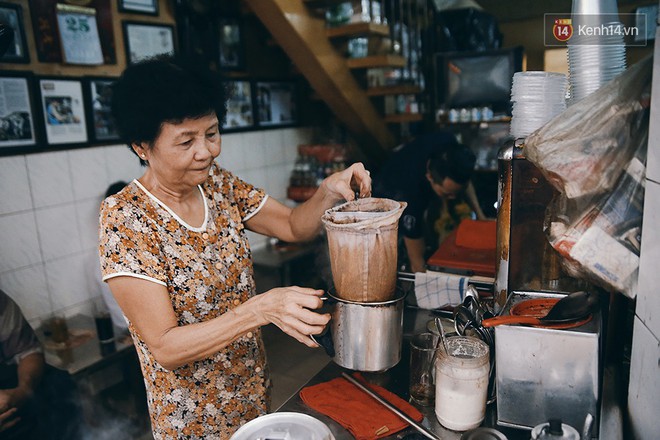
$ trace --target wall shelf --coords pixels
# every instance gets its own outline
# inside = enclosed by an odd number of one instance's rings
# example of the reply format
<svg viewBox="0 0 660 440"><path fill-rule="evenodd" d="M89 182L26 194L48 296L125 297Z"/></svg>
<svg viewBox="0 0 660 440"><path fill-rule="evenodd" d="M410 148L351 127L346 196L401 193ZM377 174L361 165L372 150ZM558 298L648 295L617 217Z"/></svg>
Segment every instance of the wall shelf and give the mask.
<svg viewBox="0 0 660 440"><path fill-rule="evenodd" d="M383 67L405 67L407 62L406 58L398 55L375 55L359 58L349 58L346 60L347 66L351 69L361 69Z"/></svg>

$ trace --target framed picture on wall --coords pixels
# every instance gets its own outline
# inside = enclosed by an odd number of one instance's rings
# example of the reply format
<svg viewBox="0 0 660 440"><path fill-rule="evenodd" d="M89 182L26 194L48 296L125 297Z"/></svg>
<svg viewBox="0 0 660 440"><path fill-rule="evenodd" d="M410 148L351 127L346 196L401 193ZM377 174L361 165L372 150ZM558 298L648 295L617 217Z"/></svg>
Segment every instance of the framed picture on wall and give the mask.
<svg viewBox="0 0 660 440"><path fill-rule="evenodd" d="M30 72L0 72L0 97L4 97L0 101L0 155L21 154L37 146L37 137L34 111L33 78Z"/></svg>
<svg viewBox="0 0 660 440"><path fill-rule="evenodd" d="M10 29L13 34L13 39L10 43L5 53L0 58L0 63L29 63L30 59L25 33L22 9L21 5L10 3L0 2L0 22ZM3 32L7 32L6 28Z"/></svg>
<svg viewBox="0 0 660 440"><path fill-rule="evenodd" d="M159 14L158 5L158 0L118 0L118 8L119 12L126 13L133 13L151 15L156 16Z"/></svg>
<svg viewBox="0 0 660 440"><path fill-rule="evenodd" d="M227 113L222 127L224 132L231 131L245 130L254 127L254 119L252 95L252 89L250 81L244 80L225 80L227 87Z"/></svg>
<svg viewBox="0 0 660 440"><path fill-rule="evenodd" d="M111 112L112 85L116 80L115 78L95 77L89 77L84 79L84 99L87 115L88 129L91 141L97 143L105 143L120 140Z"/></svg>
<svg viewBox="0 0 660 440"><path fill-rule="evenodd" d="M219 65L222 70L245 70L245 55L242 24L238 18L220 18L218 22Z"/></svg>
<svg viewBox="0 0 660 440"><path fill-rule="evenodd" d="M257 111L257 125L260 127L271 127L292 126L297 124L298 120L297 107L296 84L292 81L255 81L255 104Z"/></svg>
<svg viewBox="0 0 660 440"><path fill-rule="evenodd" d="M126 48L127 64L133 64L143 59L160 55L175 55L174 32L174 26L163 24L155 24L143 22L130 22L124 21L123 26L124 40Z"/></svg>
<svg viewBox="0 0 660 440"><path fill-rule="evenodd" d="M84 103L82 82L78 79L66 78L47 78L43 77L38 79L39 102L41 107L41 112L43 116L45 136L48 145L69 145L84 144L88 142L88 136Z"/></svg>

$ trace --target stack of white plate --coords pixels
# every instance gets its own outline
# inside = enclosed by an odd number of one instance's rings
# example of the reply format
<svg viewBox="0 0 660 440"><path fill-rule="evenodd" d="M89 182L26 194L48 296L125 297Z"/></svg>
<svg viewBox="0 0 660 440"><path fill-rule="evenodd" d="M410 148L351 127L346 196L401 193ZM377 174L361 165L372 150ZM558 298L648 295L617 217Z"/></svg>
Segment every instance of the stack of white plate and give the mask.
<svg viewBox="0 0 660 440"><path fill-rule="evenodd" d="M514 138L524 138L545 124L551 119L565 110L566 106L565 100L568 82L566 76L560 73L537 71L519 72L514 74L511 92L511 100L513 104L510 132Z"/></svg>
<svg viewBox="0 0 660 440"><path fill-rule="evenodd" d="M568 49L569 79L570 91L569 106L594 92L621 73L626 69L626 55L622 26L620 22L602 23L598 28L602 30L602 35L583 36L575 35L569 40Z"/></svg>

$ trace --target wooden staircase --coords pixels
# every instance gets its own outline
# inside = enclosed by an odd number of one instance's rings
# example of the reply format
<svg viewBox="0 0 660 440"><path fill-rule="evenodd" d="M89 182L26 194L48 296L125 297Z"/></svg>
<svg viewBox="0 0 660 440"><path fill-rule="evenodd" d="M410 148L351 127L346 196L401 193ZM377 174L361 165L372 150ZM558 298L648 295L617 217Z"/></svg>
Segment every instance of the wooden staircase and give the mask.
<svg viewBox="0 0 660 440"><path fill-rule="evenodd" d="M307 2L302 0L243 0L269 31L277 43L306 78L317 96L323 100L352 134L363 154L376 161L382 160L397 141L388 124L422 119L420 115L398 115L382 116L373 104L372 98L394 93L416 93L419 89L412 86L382 87L366 90L357 81L352 70L373 67L401 67L406 65L405 58L395 55L377 55L360 58L344 58L332 43L331 38L368 34L385 36L390 33L387 25L371 23L355 23L337 28L326 28L324 19L315 15Z"/></svg>

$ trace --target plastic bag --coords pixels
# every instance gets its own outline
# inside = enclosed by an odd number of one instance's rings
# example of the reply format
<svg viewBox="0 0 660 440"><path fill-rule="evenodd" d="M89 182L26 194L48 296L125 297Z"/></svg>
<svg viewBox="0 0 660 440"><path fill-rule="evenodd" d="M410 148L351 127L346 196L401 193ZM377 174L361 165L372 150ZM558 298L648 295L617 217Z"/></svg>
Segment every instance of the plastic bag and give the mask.
<svg viewBox="0 0 660 440"><path fill-rule="evenodd" d="M589 281L611 292L620 292L633 299L636 293L645 183L645 168L648 138L649 105L652 65L651 58L646 58L593 94L575 104L527 138L525 144L526 157L535 164L559 193L548 207L544 227L549 243L563 257L562 265L571 276Z"/></svg>
<svg viewBox="0 0 660 440"><path fill-rule="evenodd" d="M570 199L574 199L597 196L611 190L618 177L635 154L639 137L643 136L644 124L648 130L647 110L649 103L644 101L650 96L652 67L652 57L646 57L597 91L573 105L525 139L525 156L538 167L552 185Z"/></svg>

